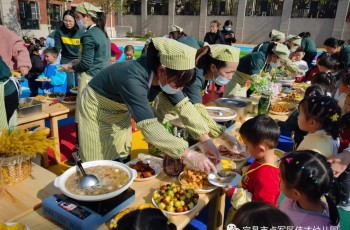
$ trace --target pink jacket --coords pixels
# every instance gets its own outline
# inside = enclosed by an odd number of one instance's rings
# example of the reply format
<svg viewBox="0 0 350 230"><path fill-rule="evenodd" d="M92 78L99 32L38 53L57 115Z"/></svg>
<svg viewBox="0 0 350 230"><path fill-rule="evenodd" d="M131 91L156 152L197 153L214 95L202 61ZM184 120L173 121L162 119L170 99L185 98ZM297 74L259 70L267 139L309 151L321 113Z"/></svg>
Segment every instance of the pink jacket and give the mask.
<svg viewBox="0 0 350 230"><path fill-rule="evenodd" d="M7 27L0 25L0 33L1 37L0 48L0 54L3 59L12 72L12 70L18 70L20 66L21 67L27 67L31 68L32 67L30 58L28 50L26 49L24 45L24 41L16 34L12 31L7 28Z"/></svg>

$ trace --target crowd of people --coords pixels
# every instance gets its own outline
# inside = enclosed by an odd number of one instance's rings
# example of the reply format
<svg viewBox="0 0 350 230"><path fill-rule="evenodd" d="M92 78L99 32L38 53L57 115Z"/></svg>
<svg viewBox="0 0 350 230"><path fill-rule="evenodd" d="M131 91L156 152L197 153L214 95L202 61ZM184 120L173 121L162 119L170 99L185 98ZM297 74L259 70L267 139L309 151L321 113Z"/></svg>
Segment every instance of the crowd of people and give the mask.
<svg viewBox="0 0 350 230"><path fill-rule="evenodd" d="M219 93L224 85L223 97L241 96L247 98L254 89L246 85L248 80L252 86L260 78L268 78L272 70L285 69L299 82L307 81L311 83L297 109L283 122L274 120L266 115L259 115L243 123L239 131L247 150L255 160L250 165L237 172L243 176L237 188L229 186L223 189L230 198L232 206L227 217L227 230L231 223L240 228L244 226L278 226L321 227L339 226L340 219L337 206L350 212L350 71L350 47L334 37L324 40L325 53L318 55L315 43L308 32L287 36L281 32L273 29L269 35L270 40L257 45L250 54L240 58L240 50L232 45L236 40L231 21L227 20L220 31L220 23L216 19L210 23L210 32L206 33L203 41L186 34L180 26L172 25L166 38L159 37L148 40L140 58L136 59L133 45L127 45L124 49L125 60L120 60L123 52L109 39L105 30L106 18L104 12L93 4L85 2L79 4L74 11L68 10L63 12L63 24L46 38L32 39L24 37L24 41L4 26L0 26L0 33L7 38L0 45L0 99L5 112L0 117L8 123L17 107L20 94L19 86L11 71L18 71L27 78L32 97L38 95L41 88L45 93L62 92L68 94L73 87L78 87L76 116L78 144L76 149L83 161L103 160L115 160L123 163L130 161L131 141L131 117L135 120L145 139L164 153L176 159L181 158L187 166L199 171L215 172L221 157L212 139L220 136L228 142L234 141L225 131L224 127L215 122L209 115L202 102L202 93L210 81L214 82ZM186 141L169 133L163 124L178 116L191 137L202 144L204 154L189 148ZM169 225L160 212L137 210L121 219L117 229L130 229L128 224L143 215L151 215L165 225L158 229L173 229L177 226ZM294 132L294 150L279 159L275 157L274 150L278 143L281 128ZM151 218L141 218L142 229L155 229L153 225L144 225ZM281 192L286 196L278 210L278 202Z"/></svg>

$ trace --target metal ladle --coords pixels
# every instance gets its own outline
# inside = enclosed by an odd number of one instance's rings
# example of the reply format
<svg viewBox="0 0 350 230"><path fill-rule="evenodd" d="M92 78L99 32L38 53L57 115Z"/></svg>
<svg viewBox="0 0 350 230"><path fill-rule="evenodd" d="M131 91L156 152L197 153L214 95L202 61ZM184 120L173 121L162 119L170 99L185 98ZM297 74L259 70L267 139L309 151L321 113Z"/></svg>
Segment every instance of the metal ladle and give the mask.
<svg viewBox="0 0 350 230"><path fill-rule="evenodd" d="M95 176L90 174L86 174L86 173L82 165L82 162L77 153L78 152L73 152L72 155L79 169L83 175L79 182L80 187L84 189L87 188L97 185L99 182L98 178Z"/></svg>

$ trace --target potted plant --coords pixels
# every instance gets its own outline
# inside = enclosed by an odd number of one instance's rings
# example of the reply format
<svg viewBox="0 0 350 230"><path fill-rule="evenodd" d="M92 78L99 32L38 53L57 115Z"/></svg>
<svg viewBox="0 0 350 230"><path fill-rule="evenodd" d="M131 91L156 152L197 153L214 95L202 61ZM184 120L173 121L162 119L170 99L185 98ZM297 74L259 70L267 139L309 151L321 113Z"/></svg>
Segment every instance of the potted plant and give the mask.
<svg viewBox="0 0 350 230"><path fill-rule="evenodd" d="M16 183L24 179L30 175L32 166L31 162L31 158L36 156L39 153L43 153L47 152L47 149L50 148L54 150L54 138L47 138L47 131L44 129L38 129L32 132L29 132L25 130L20 130L16 129L10 130L4 129L0 135L0 172L2 175L3 180L5 184L11 184Z"/></svg>

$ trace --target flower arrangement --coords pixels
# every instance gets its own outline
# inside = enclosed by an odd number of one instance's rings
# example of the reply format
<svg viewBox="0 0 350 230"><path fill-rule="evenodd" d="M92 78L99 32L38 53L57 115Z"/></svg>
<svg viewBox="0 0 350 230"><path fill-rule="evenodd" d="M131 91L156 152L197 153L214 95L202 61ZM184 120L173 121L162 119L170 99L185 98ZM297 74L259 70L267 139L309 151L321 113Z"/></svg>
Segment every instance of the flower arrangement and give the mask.
<svg viewBox="0 0 350 230"><path fill-rule="evenodd" d="M253 82L251 85L250 89L257 93L259 93L266 96L270 96L272 93L272 87L273 83L271 81L271 76L269 75L265 75L262 77L258 76L260 75L255 75L253 78Z"/></svg>
<svg viewBox="0 0 350 230"><path fill-rule="evenodd" d="M47 138L47 132L43 129L39 129L32 132L28 132L24 130L19 130L15 129L11 131L9 130L3 130L0 139L0 157L6 157L18 155L26 155L32 157L36 156L39 153L47 152L47 148L51 148L55 151L54 143L54 139L50 138Z"/></svg>

